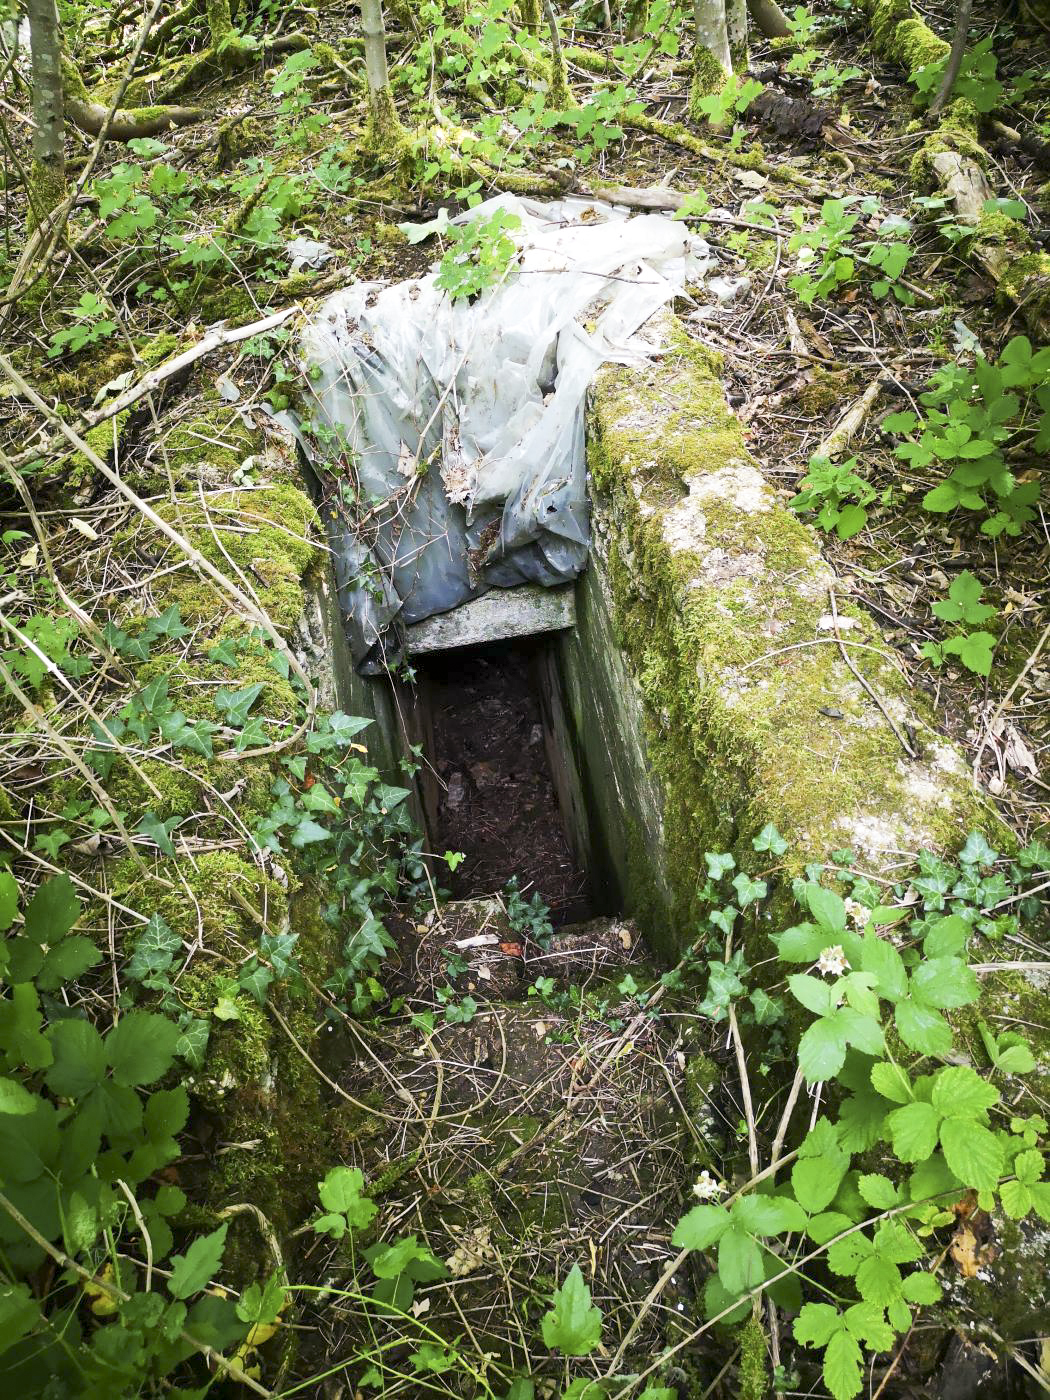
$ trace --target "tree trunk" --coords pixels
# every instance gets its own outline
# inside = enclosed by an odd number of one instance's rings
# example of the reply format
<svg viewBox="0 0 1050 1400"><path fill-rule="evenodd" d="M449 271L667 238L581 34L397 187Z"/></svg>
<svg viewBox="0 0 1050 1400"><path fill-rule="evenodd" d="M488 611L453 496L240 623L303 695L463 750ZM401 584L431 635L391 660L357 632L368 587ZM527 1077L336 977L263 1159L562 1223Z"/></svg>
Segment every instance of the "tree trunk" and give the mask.
<svg viewBox="0 0 1050 1400"><path fill-rule="evenodd" d="M555 108L565 110L574 104L568 84L567 73L557 22L557 18L551 0L543 0L544 11L546 16L550 33L552 50L551 65L550 99Z"/></svg>
<svg viewBox="0 0 1050 1400"><path fill-rule="evenodd" d="M690 113L695 120L703 120L703 115L696 106L698 99L721 89L733 67L730 46L727 10L727 0L693 0L694 22L693 72L690 96Z"/></svg>
<svg viewBox="0 0 1050 1400"><path fill-rule="evenodd" d="M398 144L403 133L396 111L390 87L386 50L386 37L381 0L360 0L363 25L365 65L368 90L369 120L369 143L376 148Z"/></svg>
<svg viewBox="0 0 1050 1400"><path fill-rule="evenodd" d="M29 194L31 225L35 227L59 204L66 194L66 181L64 151L64 101L61 62L61 34L54 0L27 0L26 8L30 26L32 89L32 163Z"/></svg>
<svg viewBox="0 0 1050 1400"><path fill-rule="evenodd" d="M783 10L775 0L747 0L747 7L757 27L765 38L790 38L791 30Z"/></svg>
<svg viewBox="0 0 1050 1400"><path fill-rule="evenodd" d="M749 60L747 37L748 33L748 21L747 0L726 0L727 33L732 66L734 71L741 73L746 70Z"/></svg>

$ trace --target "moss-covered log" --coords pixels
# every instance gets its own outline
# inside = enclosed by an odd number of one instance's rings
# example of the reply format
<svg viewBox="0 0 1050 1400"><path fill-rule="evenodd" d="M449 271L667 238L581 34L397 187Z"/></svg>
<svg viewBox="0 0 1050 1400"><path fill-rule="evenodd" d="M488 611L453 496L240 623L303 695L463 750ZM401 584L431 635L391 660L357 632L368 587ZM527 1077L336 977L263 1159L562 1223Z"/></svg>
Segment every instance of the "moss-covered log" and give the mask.
<svg viewBox="0 0 1050 1400"><path fill-rule="evenodd" d="M158 135L175 127L191 124L203 119L207 114L203 109L168 105L146 106L110 111L109 105L94 100L86 88L77 66L66 56L62 65L66 94L65 109L67 118L79 129L97 137L105 127L107 137L121 142Z"/></svg>

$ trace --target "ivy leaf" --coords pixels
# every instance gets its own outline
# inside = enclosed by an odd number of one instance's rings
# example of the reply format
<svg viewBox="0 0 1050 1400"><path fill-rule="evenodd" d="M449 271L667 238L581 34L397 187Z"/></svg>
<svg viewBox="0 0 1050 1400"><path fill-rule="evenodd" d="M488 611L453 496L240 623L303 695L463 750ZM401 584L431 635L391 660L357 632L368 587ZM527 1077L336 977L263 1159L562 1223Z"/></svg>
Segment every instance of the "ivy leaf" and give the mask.
<svg viewBox="0 0 1050 1400"><path fill-rule="evenodd" d="M125 975L132 980L145 983L166 973L181 947L181 939L170 928L159 914L154 914L136 940L132 954L125 968Z"/></svg>
<svg viewBox="0 0 1050 1400"><path fill-rule="evenodd" d="M967 1117L952 1117L945 1119L940 1128L940 1141L948 1167L966 1185L979 1190L993 1190L998 1184L1004 1165L1004 1150L997 1137L989 1129Z"/></svg>
<svg viewBox="0 0 1050 1400"><path fill-rule="evenodd" d="M300 819L290 837L291 845L298 850L307 845L330 839L332 833L326 828L309 818Z"/></svg>
<svg viewBox="0 0 1050 1400"><path fill-rule="evenodd" d="M598 1346L601 1338L602 1312L592 1305L590 1292L577 1263L552 1298L553 1307L542 1318L542 1336L545 1345L568 1356L586 1356Z"/></svg>
<svg viewBox="0 0 1050 1400"><path fill-rule="evenodd" d="M265 682L258 682L250 686L235 690L224 687L220 688L214 697L214 707L223 714L228 726L236 728L243 727L253 706L265 687Z"/></svg>
<svg viewBox="0 0 1050 1400"><path fill-rule="evenodd" d="M251 964L241 971L238 978L238 985L241 989L249 992L260 1006L265 1006L267 998L267 990L274 980L274 974L270 969L253 960Z"/></svg>
<svg viewBox="0 0 1050 1400"><path fill-rule="evenodd" d="M138 1011L126 1014L108 1034L105 1043L106 1054L116 1084L127 1086L144 1086L155 1082L169 1069L174 1059L176 1045L179 1040L179 1029L168 1017L154 1013Z"/></svg>
<svg viewBox="0 0 1050 1400"><path fill-rule="evenodd" d="M144 814L136 828L136 832L144 835L151 839L165 855L174 856L175 851L171 838L171 832L181 819L177 814L166 821L161 821L152 811Z"/></svg>
<svg viewBox="0 0 1050 1400"><path fill-rule="evenodd" d="M788 850L788 843L781 835L774 824L768 822L751 842L755 852L769 852L777 857L783 854Z"/></svg>
<svg viewBox="0 0 1050 1400"><path fill-rule="evenodd" d="M204 1289L220 1267L229 1223L225 1223L213 1232L194 1241L184 1255L172 1256L172 1275L168 1282L168 1289L175 1298L184 1299Z"/></svg>
<svg viewBox="0 0 1050 1400"><path fill-rule="evenodd" d="M731 1217L723 1206L702 1204L694 1207L680 1220L671 1237L671 1243L680 1249L703 1250L719 1240L731 1224Z"/></svg>
<svg viewBox="0 0 1050 1400"><path fill-rule="evenodd" d="M206 1019L190 1016L180 1022L178 1038L176 1044L176 1054L187 1062L192 1069L199 1069L204 1065L210 1033L210 1026Z"/></svg>

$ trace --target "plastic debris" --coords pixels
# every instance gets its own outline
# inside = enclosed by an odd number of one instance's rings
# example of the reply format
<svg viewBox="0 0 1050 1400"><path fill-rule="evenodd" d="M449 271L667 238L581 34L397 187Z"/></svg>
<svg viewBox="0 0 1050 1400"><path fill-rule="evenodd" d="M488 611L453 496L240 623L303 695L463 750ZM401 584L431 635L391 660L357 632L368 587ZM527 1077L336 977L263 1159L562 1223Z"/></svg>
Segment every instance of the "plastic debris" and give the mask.
<svg viewBox="0 0 1050 1400"><path fill-rule="evenodd" d="M636 216L595 201L571 199L550 204L503 195L452 221L489 217L500 206L519 218L511 233L519 253L501 283L474 299L454 301L435 285L435 274L398 284L358 283L327 298L302 335L304 382L315 399L314 418L337 432L353 467L357 495L369 517L365 531L340 518L330 527L339 597L354 660L364 674L376 673L398 656L395 621L411 623L450 609L490 589L530 582L551 586L569 581L585 567L589 545L584 433L585 395L595 372L603 362L639 363L659 350L651 331L639 333L657 310L715 266L707 243L662 214Z"/></svg>

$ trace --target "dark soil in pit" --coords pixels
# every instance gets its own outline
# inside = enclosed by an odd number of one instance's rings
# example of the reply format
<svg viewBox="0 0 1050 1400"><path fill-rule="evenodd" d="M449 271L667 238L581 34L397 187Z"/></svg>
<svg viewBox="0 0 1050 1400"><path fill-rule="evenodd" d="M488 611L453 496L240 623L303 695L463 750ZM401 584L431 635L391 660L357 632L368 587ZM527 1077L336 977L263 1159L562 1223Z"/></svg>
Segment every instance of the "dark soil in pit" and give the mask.
<svg viewBox="0 0 1050 1400"><path fill-rule="evenodd" d="M585 873L575 861L563 824L549 764L533 665L534 645L506 644L435 654L418 668L432 727L431 761L438 777L438 799L433 832L434 850L464 852L466 858L446 880L456 900L496 893L514 876L527 900L537 891L550 909L554 925L586 919L591 912Z"/></svg>

